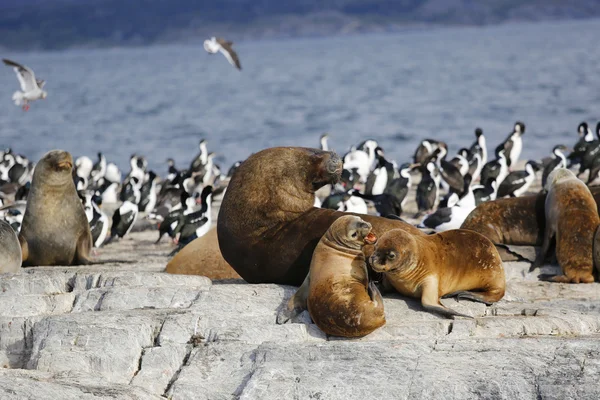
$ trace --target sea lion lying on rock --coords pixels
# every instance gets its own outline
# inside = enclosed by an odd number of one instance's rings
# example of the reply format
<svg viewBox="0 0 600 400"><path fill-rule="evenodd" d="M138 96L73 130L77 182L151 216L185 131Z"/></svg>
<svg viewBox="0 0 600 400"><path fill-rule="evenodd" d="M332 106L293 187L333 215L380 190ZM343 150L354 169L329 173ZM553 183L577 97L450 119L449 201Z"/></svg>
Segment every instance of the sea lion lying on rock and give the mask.
<svg viewBox="0 0 600 400"><path fill-rule="evenodd" d="M471 317L444 307L440 302L440 298L453 297L490 304L499 301L505 294L505 275L501 259L494 245L485 237L477 233L460 229L424 236L411 235L402 230L391 230L379 237L369 263L374 271L383 273L386 280L400 293L406 296L420 298L423 306L426 310L448 317L456 316Z"/></svg>
<svg viewBox="0 0 600 400"><path fill-rule="evenodd" d="M468 229L479 233L485 236L495 244L542 246L545 227L545 210L546 192L541 192L537 194L513 198L505 198L483 203L475 208L461 225L461 229ZM600 204L600 186L589 188L597 204Z"/></svg>
<svg viewBox="0 0 600 400"><path fill-rule="evenodd" d="M307 275L314 250L323 235L335 220L347 213L313 207L316 190L327 184L334 183L339 179L342 168L342 161L335 153L308 148L290 147L280 147L267 149L254 154L242 163L234 173L223 199L217 224L218 241L223 257L248 283L275 283L299 286ZM375 235L379 235L390 229L398 228L419 236L424 235L419 229L405 222L373 216L361 215L363 219L371 224ZM364 246L365 256L369 257L373 246Z"/></svg>
<svg viewBox="0 0 600 400"><path fill-rule="evenodd" d="M358 216L346 215L337 219L322 237L315 249L310 266L310 271L303 284L289 301L287 306L278 316L278 323L284 322L299 312L308 308L311 318L322 331L330 335L349 337L365 336L385 324L385 318L381 294L373 282L369 283L367 266L362 250L365 244L374 244L377 238L371 231L373 227Z"/></svg>
<svg viewBox="0 0 600 400"><path fill-rule="evenodd" d="M542 249L531 268L530 272L543 264L544 258L549 249L552 238L556 235L556 255L558 262L562 269L563 275L554 276L548 279L555 282L570 283L589 283L594 282L593 270L594 266L593 251L595 234L600 224L600 220L596 202L587 186L568 169L563 168L555 170L550 174L546 185L547 193L545 204L545 213L546 221Z"/></svg>
<svg viewBox="0 0 600 400"><path fill-rule="evenodd" d="M545 221L544 210L545 192L534 195L512 198L505 198L483 203L476 207L468 216L461 226L461 229L468 229L482 234L495 244L520 245L527 245L538 246L542 244Z"/></svg>
<svg viewBox="0 0 600 400"><path fill-rule="evenodd" d="M92 238L89 226L82 203L77 194L72 176L73 162L72 156L68 152L60 150L53 150L44 155L35 168L19 238L21 244L23 257L23 266L77 265L90 263L89 255L92 245Z"/></svg>

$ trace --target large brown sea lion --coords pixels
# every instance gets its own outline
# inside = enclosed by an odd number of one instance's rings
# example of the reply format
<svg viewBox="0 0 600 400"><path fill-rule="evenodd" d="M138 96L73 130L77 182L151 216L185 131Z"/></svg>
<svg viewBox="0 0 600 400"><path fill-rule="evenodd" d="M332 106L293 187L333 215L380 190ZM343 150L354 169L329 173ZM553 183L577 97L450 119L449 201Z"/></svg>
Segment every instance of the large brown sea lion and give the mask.
<svg viewBox="0 0 600 400"><path fill-rule="evenodd" d="M346 215L337 219L322 237L314 251L309 273L302 285L290 300L284 313L290 318L295 313L308 308L311 318L322 331L330 335L349 337L365 336L385 324L385 318L381 294L373 282L369 282L367 266L362 250L365 244L374 244L377 238L371 231L373 227L358 216ZM279 314L278 323L283 322Z"/></svg>
<svg viewBox="0 0 600 400"><path fill-rule="evenodd" d="M300 285L307 275L314 250L320 239L334 221L347 213L313 207L315 191L324 185L338 181L342 168L342 162L335 153L306 148L289 147L267 149L252 155L240 165L233 175L223 199L217 224L218 241L223 257L243 279L251 283L272 283ZM405 222L373 216L361 215L364 220L372 224L374 234L379 235L390 229L399 228L416 235L424 235L420 230ZM365 246L364 251L366 256L370 255L373 246Z"/></svg>
<svg viewBox="0 0 600 400"><path fill-rule="evenodd" d="M69 152L58 150L47 152L35 167L30 191L19 237L23 253L23 266L76 265L90 263L89 255L92 245L92 238L88 222L81 201L77 195L72 176L73 160Z"/></svg>
<svg viewBox="0 0 600 400"><path fill-rule="evenodd" d="M426 236L411 235L404 231L395 229L387 232L379 237L368 263L375 271L384 273L384 278L400 293L406 296L420 298L425 309L448 317L457 316L468 316L446 308L440 302L440 297L455 297L489 304L501 300L505 291L505 277L502 261L493 243L478 233L466 230L453 230Z"/></svg>
<svg viewBox="0 0 600 400"><path fill-rule="evenodd" d="M9 223L3 220L0 220L0 273L15 273L20 270L22 262L22 253L19 241L17 235Z"/></svg>
<svg viewBox="0 0 600 400"><path fill-rule="evenodd" d="M556 255L558 262L562 269L563 275L553 276L550 280L555 282L570 283L590 283L594 281L593 272L594 268L593 251L595 233L600 224L600 220L596 202L587 186L568 169L561 168L555 170L549 175L546 187L547 193L545 204L545 211L546 221L543 240L542 249L531 268L530 271L542 265L545 256L549 249L552 238L556 235Z"/></svg>

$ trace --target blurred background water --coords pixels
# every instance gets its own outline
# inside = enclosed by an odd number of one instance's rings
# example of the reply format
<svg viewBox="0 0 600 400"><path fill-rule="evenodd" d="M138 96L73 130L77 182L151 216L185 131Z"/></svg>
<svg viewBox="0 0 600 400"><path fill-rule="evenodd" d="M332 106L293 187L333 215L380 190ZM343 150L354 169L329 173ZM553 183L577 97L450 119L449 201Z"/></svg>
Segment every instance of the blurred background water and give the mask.
<svg viewBox="0 0 600 400"><path fill-rule="evenodd" d="M126 171L131 153L145 154L151 167L164 175L167 157L172 157L183 168L198 151L198 141L204 137L224 168L258 150L277 145L318 146L320 133L329 132L332 148L341 153L365 138L374 137L391 157L401 163L410 159L419 140L429 137L447 141L451 154L474 141L474 127L483 127L490 151L509 134L515 121L522 120L527 125L522 158L539 158L549 155L554 144L575 144L577 124L586 119L593 128L600 117L600 24L598 20L512 24L498 26L418 30L392 34L244 42L235 43L244 70L240 72L231 67L222 55L209 55L202 49L202 37L196 45L172 45L131 48L6 53L1 54L31 67L47 82L48 99L34 102L27 113L11 103L11 95L19 86L11 68L0 69L0 144L36 160L46 151L57 147L94 158L99 150Z"/></svg>

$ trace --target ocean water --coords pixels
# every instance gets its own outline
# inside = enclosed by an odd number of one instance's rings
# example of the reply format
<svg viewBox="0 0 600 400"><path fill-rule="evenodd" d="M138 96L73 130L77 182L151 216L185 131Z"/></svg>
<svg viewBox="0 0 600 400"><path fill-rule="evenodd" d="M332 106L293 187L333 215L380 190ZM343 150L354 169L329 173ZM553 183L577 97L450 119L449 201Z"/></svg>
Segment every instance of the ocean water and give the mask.
<svg viewBox="0 0 600 400"><path fill-rule="evenodd" d="M451 154L473 142L475 126L484 128L490 151L509 134L515 121L522 120L526 125L522 158L539 158L549 155L554 144L575 144L577 124L586 119L593 128L600 117L600 20L591 20L470 28L440 28L394 34L235 43L244 70L240 72L231 67L222 55L209 55L203 50L201 37L196 46L171 45L154 47L18 53L1 54L32 67L47 83L48 99L33 103L28 113L11 103L11 95L19 86L11 69L0 64L0 144L36 160L49 149L60 148L92 157L100 150L127 172L129 156L134 153L146 155L151 167L164 176L168 156L183 168L197 152L199 139L204 138L224 169L262 148L281 145L318 146L320 133L329 132L331 146L340 153L365 138L376 138L389 156L401 163L410 159L418 142L425 137L447 141Z"/></svg>

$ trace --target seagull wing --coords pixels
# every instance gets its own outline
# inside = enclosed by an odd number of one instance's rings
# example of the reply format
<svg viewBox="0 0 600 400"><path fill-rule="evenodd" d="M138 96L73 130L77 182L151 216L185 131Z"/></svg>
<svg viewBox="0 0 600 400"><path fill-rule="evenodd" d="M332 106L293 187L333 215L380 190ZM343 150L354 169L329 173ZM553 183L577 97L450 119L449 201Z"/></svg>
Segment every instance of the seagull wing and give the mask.
<svg viewBox="0 0 600 400"><path fill-rule="evenodd" d="M35 77L34 72L29 68L7 59L3 59L3 61L7 66L12 66L16 74L21 86L21 90L26 93L32 91L38 87Z"/></svg>
<svg viewBox="0 0 600 400"><path fill-rule="evenodd" d="M233 42L229 41L224 40L226 39L221 38L217 38L215 39L217 43L222 46L226 46L230 48L233 44Z"/></svg>
<svg viewBox="0 0 600 400"><path fill-rule="evenodd" d="M232 48L233 42L227 41L221 38L217 38L216 41L222 47L218 50L226 57L230 64L234 66L239 70L241 70L241 65L238 57L236 53Z"/></svg>
<svg viewBox="0 0 600 400"><path fill-rule="evenodd" d="M43 88L45 84L45 80L40 79L36 79L37 86L41 89L43 89Z"/></svg>

